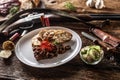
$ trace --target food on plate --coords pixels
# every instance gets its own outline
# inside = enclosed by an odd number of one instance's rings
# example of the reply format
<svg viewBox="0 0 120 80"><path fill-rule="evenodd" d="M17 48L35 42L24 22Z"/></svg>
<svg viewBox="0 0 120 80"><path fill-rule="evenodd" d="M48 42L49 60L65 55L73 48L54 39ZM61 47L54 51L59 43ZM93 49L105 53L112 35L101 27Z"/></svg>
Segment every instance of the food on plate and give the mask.
<svg viewBox="0 0 120 80"><path fill-rule="evenodd" d="M81 49L80 56L83 61L88 64L94 65L100 62L103 57L104 54L103 51L100 46L94 45L90 45L92 46L87 46Z"/></svg>
<svg viewBox="0 0 120 80"><path fill-rule="evenodd" d="M5 16L9 14L13 14L12 15L21 10L30 9L36 7L38 7L40 3L40 0L1 0L0 3L0 15Z"/></svg>
<svg viewBox="0 0 120 80"><path fill-rule="evenodd" d="M46 40L46 39L50 41L51 40L52 40L58 43L61 43L71 40L72 36L72 34L64 30L60 30L50 29L48 30L40 30L39 35L41 38L41 39Z"/></svg>
<svg viewBox="0 0 120 80"><path fill-rule="evenodd" d="M58 56L58 54L62 54L71 49L71 46L69 45L64 44L72 39L72 34L64 30L60 29L46 29L44 30L40 30L39 33L32 38L32 45L34 54L34 58L35 57L37 61L44 59L47 59L52 58L56 56Z"/></svg>

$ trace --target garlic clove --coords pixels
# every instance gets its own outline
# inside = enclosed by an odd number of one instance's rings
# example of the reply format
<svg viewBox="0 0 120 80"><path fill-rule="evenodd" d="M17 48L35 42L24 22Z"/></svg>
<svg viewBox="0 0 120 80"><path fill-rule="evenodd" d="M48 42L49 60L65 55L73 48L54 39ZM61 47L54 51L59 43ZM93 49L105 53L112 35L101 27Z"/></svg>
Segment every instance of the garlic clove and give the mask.
<svg viewBox="0 0 120 80"><path fill-rule="evenodd" d="M95 0L87 0L86 4L87 6L92 8L95 7Z"/></svg>
<svg viewBox="0 0 120 80"><path fill-rule="evenodd" d="M101 9L105 7L104 2L103 0L96 0L95 7L97 9Z"/></svg>

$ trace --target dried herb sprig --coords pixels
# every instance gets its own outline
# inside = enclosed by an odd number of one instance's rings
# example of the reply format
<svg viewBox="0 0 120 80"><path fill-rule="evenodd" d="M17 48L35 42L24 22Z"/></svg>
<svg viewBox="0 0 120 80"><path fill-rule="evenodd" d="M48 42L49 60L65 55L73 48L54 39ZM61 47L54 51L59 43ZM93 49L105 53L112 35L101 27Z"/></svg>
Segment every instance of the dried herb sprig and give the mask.
<svg viewBox="0 0 120 80"><path fill-rule="evenodd" d="M76 7L70 2L66 2L64 6L66 6L64 7L71 11L76 11Z"/></svg>

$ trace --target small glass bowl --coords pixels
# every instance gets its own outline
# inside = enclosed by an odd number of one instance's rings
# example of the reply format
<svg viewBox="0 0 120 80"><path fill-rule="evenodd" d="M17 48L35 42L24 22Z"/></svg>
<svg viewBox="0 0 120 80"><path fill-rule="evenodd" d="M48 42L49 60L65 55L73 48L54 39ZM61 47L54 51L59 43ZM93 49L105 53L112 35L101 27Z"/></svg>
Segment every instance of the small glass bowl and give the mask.
<svg viewBox="0 0 120 80"><path fill-rule="evenodd" d="M99 61L100 63L104 56L104 52L101 48L101 58L100 56L99 60L92 62L91 63L86 61L83 57L82 53L80 52L82 51L80 51L79 55L80 53L80 58L83 59L81 60L87 64L91 65L95 65L99 63ZM83 49L87 47L90 47L88 46L85 47L81 49L82 50Z"/></svg>

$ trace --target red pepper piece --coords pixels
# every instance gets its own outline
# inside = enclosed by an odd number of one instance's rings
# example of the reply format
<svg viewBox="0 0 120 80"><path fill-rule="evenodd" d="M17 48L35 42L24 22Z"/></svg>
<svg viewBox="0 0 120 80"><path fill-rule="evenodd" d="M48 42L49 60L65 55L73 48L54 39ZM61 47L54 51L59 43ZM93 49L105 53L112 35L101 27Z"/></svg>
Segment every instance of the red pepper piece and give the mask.
<svg viewBox="0 0 120 80"><path fill-rule="evenodd" d="M51 43L48 41L42 41L40 47L41 51L42 50L52 51L53 50L53 46L52 43Z"/></svg>

